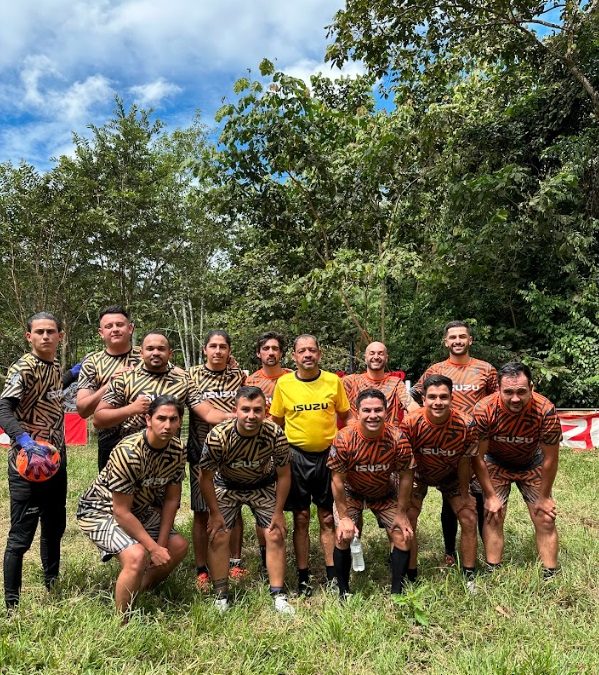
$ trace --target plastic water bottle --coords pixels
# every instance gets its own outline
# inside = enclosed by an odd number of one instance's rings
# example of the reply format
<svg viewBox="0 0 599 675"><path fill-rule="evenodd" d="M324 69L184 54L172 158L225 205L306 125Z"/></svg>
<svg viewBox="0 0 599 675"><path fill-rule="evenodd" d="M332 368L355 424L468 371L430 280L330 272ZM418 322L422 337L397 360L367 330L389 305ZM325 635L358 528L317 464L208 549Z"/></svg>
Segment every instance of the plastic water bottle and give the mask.
<svg viewBox="0 0 599 675"><path fill-rule="evenodd" d="M350 546L352 561L352 569L355 571L365 571L365 563L364 559L362 546L360 538L358 536L354 536Z"/></svg>

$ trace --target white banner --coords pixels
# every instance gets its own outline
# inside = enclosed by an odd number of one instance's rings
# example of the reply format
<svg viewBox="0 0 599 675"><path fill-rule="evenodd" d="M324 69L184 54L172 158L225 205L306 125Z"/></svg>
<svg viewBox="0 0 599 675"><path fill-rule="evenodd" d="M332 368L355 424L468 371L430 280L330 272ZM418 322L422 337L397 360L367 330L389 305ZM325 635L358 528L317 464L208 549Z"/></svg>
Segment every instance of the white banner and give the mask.
<svg viewBox="0 0 599 675"><path fill-rule="evenodd" d="M571 448L581 450L591 450L594 448L599 448L599 410L558 410L563 436L562 445Z"/></svg>

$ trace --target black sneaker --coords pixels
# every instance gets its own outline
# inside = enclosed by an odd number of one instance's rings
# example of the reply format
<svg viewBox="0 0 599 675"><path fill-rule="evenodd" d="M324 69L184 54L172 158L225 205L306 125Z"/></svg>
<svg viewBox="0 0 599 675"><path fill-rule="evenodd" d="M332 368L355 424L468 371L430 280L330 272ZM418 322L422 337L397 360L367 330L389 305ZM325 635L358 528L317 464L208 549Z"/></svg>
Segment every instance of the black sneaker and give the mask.
<svg viewBox="0 0 599 675"><path fill-rule="evenodd" d="M302 596L307 598L312 597L313 593L313 588L309 581L303 581L298 584L298 590L297 592L298 596Z"/></svg>

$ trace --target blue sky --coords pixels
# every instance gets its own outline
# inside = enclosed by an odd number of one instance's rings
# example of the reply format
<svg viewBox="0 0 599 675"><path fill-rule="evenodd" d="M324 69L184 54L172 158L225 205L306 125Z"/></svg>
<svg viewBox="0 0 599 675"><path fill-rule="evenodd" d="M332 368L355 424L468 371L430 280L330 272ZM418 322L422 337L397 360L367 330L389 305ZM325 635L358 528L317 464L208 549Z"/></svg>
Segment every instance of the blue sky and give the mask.
<svg viewBox="0 0 599 675"><path fill-rule="evenodd" d="M151 109L172 128L190 124L195 110L200 109L204 121L210 125L223 97L230 96L232 83L250 68L255 72L263 56L276 61L277 66L290 74L306 78L317 70L330 74L330 66L323 64L326 36L325 26L331 22L335 11L343 6L343 0L299 0L290 3L271 0L222 0L216 3L205 0L19 0L3 3L0 43L0 162L25 160L44 170L52 165L49 158L72 152L71 132L85 135L88 124L102 125L112 114L115 94L121 96L127 104L134 102ZM344 71L350 75L360 71L360 66L352 64Z"/></svg>

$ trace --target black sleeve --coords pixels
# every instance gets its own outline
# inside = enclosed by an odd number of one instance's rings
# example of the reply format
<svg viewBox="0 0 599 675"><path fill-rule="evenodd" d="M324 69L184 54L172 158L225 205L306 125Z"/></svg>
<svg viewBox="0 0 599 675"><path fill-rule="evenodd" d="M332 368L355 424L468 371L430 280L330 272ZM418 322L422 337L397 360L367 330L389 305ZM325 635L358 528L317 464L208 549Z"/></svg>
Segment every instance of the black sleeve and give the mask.
<svg viewBox="0 0 599 675"><path fill-rule="evenodd" d="M14 412L19 402L17 398L0 398L0 425L13 441L17 435L21 433L25 433L24 429L20 426L15 417Z"/></svg>

